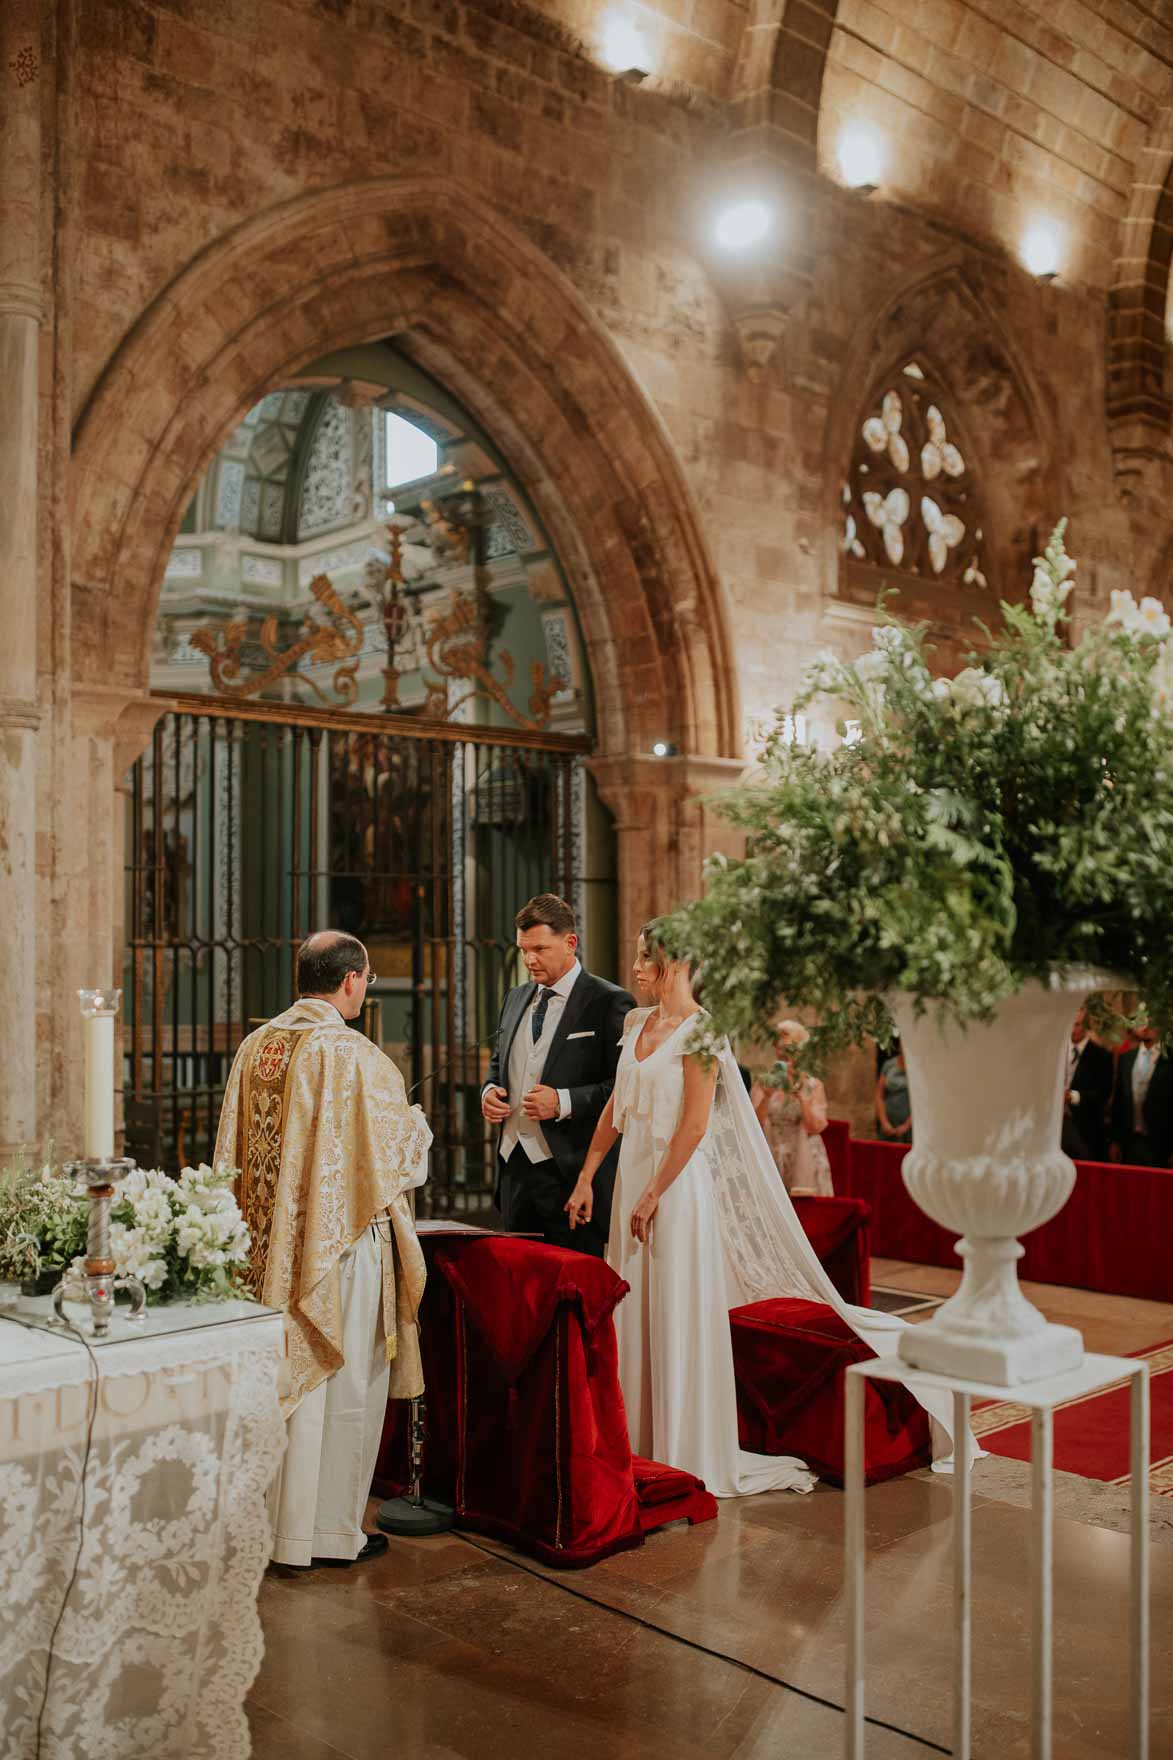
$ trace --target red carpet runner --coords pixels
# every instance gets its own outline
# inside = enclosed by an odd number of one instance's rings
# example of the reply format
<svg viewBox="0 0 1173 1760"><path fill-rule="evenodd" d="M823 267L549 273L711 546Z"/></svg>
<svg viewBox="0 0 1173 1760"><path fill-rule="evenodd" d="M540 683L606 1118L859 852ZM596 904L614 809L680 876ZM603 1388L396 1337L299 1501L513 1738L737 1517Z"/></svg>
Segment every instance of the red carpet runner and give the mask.
<svg viewBox="0 0 1173 1760"><path fill-rule="evenodd" d="M1126 1381L1115 1386L1056 1408L1054 1416L1054 1465L1059 1470L1121 1486L1129 1484L1129 1395ZM1173 1498L1173 1340L1133 1354L1149 1360L1151 1396L1151 1490ZM1000 1456L1025 1461L1030 1459L1030 1426L1028 1409L1010 1400L980 1406L973 1412L973 1428L983 1448Z"/></svg>

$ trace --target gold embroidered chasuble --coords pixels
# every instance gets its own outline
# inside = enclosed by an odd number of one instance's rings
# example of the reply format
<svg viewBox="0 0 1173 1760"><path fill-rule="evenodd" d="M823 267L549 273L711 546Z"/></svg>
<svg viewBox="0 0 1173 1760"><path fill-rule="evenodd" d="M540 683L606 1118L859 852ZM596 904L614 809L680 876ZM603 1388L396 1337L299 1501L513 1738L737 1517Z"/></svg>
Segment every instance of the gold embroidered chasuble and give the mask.
<svg viewBox="0 0 1173 1760"><path fill-rule="evenodd" d="M421 1109L407 1104L402 1076L394 1064L322 998L305 998L244 1039L233 1062L220 1119L214 1161L239 1170L239 1203L250 1231L253 1286L260 1301L284 1311L290 1385L281 1403L287 1419L310 1391L343 1364L340 1259L377 1216L388 1215L390 1228L380 1227L383 1267L383 1311L391 1372L390 1397L412 1397L424 1391L416 1319L426 1277L406 1192L422 1180L431 1133Z"/></svg>

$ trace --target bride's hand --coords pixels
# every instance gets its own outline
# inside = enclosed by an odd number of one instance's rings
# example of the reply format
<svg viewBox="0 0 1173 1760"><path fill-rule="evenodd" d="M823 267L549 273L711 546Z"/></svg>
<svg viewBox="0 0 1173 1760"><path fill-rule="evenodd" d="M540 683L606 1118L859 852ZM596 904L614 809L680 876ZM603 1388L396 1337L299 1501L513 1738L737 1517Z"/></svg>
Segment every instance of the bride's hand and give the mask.
<svg viewBox="0 0 1173 1760"><path fill-rule="evenodd" d="M576 1185L564 1207L567 1214L571 1231L577 1226L584 1225L590 1221L593 1213L593 1188L591 1184L579 1181Z"/></svg>
<svg viewBox="0 0 1173 1760"><path fill-rule="evenodd" d="M643 1243L649 1242L652 1220L657 1210L659 1200L657 1195L649 1189L643 1195L631 1212L630 1225L632 1236Z"/></svg>

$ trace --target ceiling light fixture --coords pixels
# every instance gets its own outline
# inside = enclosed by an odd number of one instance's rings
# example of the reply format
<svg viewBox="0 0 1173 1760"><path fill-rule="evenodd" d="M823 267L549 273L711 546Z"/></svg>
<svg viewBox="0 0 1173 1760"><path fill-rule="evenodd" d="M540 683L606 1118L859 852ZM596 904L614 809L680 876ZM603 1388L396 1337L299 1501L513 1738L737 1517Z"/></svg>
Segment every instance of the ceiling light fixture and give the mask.
<svg viewBox="0 0 1173 1760"><path fill-rule="evenodd" d="M885 155L883 138L873 127L858 123L849 123L843 129L837 142L837 157L841 179L845 185L864 195L872 194L879 186L884 171Z"/></svg>
<svg viewBox="0 0 1173 1760"><path fill-rule="evenodd" d="M607 66L621 79L632 84L638 84L648 77L652 59L647 42L643 34L630 18L620 15L612 15L604 23L602 31L602 57Z"/></svg>
<svg viewBox="0 0 1173 1760"><path fill-rule="evenodd" d="M1059 228L1050 220L1038 220L1030 225L1021 240L1020 254L1023 264L1030 274L1041 281L1051 281L1057 277L1062 266L1063 250L1063 236Z"/></svg>
<svg viewBox="0 0 1173 1760"><path fill-rule="evenodd" d="M765 239L772 229L772 216L770 208L761 200L747 200L730 205L722 211L716 221L714 232L717 243L724 249L731 251L746 250Z"/></svg>

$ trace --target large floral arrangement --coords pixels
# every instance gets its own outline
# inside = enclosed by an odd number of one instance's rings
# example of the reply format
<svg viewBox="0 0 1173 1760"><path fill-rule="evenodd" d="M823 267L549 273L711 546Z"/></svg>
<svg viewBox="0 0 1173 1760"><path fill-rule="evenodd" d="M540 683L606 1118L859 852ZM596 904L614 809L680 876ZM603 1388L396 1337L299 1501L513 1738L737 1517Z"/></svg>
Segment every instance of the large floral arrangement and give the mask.
<svg viewBox="0 0 1173 1760"><path fill-rule="evenodd" d="M704 995L714 1031L765 1040L779 998L811 1007L822 1019L800 1060L810 1066L841 1045L891 1033L883 997L901 990L961 1021L986 1018L1012 991L1061 967L1092 966L1126 977L1142 992L1155 1025L1165 1034L1173 1027L1173 648L1169 619L1159 601L1115 591L1108 615L1071 644L1067 603L1076 566L1064 549L1064 521L1037 562L1027 605L1002 605L1003 625L956 678L933 678L923 629L882 617L871 651L851 663L826 655L810 670L790 714L830 696L858 726L858 738L824 754L788 742L779 716L758 780L725 798L722 811L748 834L745 859L709 861L706 896L663 921L668 948L704 965Z"/></svg>
<svg viewBox="0 0 1173 1760"><path fill-rule="evenodd" d="M148 1301L217 1299L249 1294L244 1280L250 1238L232 1190L233 1170L185 1167L176 1178L157 1170L134 1169L120 1182L111 1208L110 1243L118 1274L139 1276L147 1291ZM47 1165L36 1172L13 1168L0 1175L0 1280L25 1280L45 1270L72 1268L80 1272L85 1248L88 1202L84 1188L78 1188Z"/></svg>

